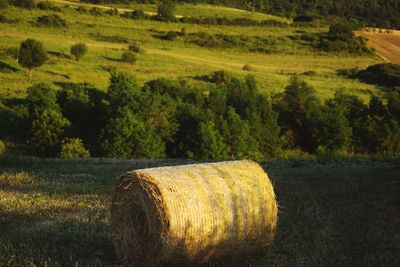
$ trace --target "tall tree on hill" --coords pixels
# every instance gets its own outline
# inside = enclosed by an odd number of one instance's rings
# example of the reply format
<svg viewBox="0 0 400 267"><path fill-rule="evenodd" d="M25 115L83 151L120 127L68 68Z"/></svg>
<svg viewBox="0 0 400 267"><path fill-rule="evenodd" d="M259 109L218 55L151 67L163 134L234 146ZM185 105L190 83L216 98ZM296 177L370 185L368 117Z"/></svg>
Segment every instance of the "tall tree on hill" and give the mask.
<svg viewBox="0 0 400 267"><path fill-rule="evenodd" d="M32 71L33 69L41 66L48 60L48 56L46 51L42 43L34 39L27 39L21 43L19 51L18 60L19 64L23 67L27 68L29 71L29 76L31 80L32 75Z"/></svg>

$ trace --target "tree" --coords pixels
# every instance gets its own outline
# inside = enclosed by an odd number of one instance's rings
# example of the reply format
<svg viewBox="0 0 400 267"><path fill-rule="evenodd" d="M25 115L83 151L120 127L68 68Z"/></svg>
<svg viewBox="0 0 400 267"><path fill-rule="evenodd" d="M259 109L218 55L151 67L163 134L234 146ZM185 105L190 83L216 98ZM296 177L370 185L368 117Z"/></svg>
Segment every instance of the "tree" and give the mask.
<svg viewBox="0 0 400 267"><path fill-rule="evenodd" d="M44 83L38 83L33 85L27 89L27 99L29 106L30 113L36 112L40 110L51 109L59 109L57 102L57 95L56 88L52 84Z"/></svg>
<svg viewBox="0 0 400 267"><path fill-rule="evenodd" d="M101 134L101 146L105 153L108 157L123 158L150 158L148 159L160 158L164 156L165 146L164 142L161 139L155 132L153 128L148 126L135 116L127 107L124 107L119 109L106 125Z"/></svg>
<svg viewBox="0 0 400 267"><path fill-rule="evenodd" d="M136 102L135 99L138 95L140 91L140 89L137 84L135 78L131 75L125 72L120 72L116 71L111 73L110 81L107 93L108 98L112 109L115 110L119 108L117 107L132 106Z"/></svg>
<svg viewBox="0 0 400 267"><path fill-rule="evenodd" d="M46 51L42 43L34 39L29 38L22 42L20 46L18 58L18 61L21 66L27 68L29 71L29 75L31 80L32 72L33 68L36 68L41 66L48 60L48 56Z"/></svg>
<svg viewBox="0 0 400 267"><path fill-rule="evenodd" d="M224 119L221 124L221 128L222 135L227 145L229 150L229 154L230 158L237 159L243 159L247 158L250 159L257 160L261 159L262 155L259 149L259 144L255 138L251 134L249 125L248 125L247 121L242 120L238 114L231 108L229 108L226 114Z"/></svg>
<svg viewBox="0 0 400 267"><path fill-rule="evenodd" d="M348 24L340 23L335 23L337 24L333 24L329 27L328 38L332 41L346 41L350 40L354 38L354 35L352 29Z"/></svg>
<svg viewBox="0 0 400 267"><path fill-rule="evenodd" d="M206 122L200 122L198 129L198 137L199 135L198 144L198 148L196 151L196 158L203 160L224 160L228 159L228 150L225 144L222 136L216 127L214 121L208 121Z"/></svg>
<svg viewBox="0 0 400 267"><path fill-rule="evenodd" d="M32 146L40 151L45 155L53 154L55 147L60 143L60 138L64 132L65 128L69 126L70 122L62 116L62 114L59 110L45 109L34 113L32 122L30 142Z"/></svg>
<svg viewBox="0 0 400 267"><path fill-rule="evenodd" d="M162 0L164 1L160 1L157 8L158 14L158 19L165 21L170 21L175 19L174 10L175 12L175 4L174 0Z"/></svg>
<svg viewBox="0 0 400 267"><path fill-rule="evenodd" d="M314 152L317 147L316 140L311 136L315 136L313 132L315 129L313 126L314 118L320 117L319 113L321 109L319 100L315 95L315 90L296 75L291 78L290 83L285 89L283 93L279 95L275 107L279 114L279 121L287 143L289 147L299 147L303 150L310 152Z"/></svg>
<svg viewBox="0 0 400 267"><path fill-rule="evenodd" d="M86 54L88 49L86 45L87 44L82 43L78 43L72 46L71 47L70 51L73 56L75 56L76 61L78 61Z"/></svg>
<svg viewBox="0 0 400 267"><path fill-rule="evenodd" d="M77 138L66 138L61 142L61 146L60 157L63 158L67 159L78 158L88 158L90 157L90 153L84 146L81 139Z"/></svg>
<svg viewBox="0 0 400 267"><path fill-rule="evenodd" d="M137 60L135 53L134 53L130 51L127 51L123 53L121 57L121 61L123 62L132 64L136 62Z"/></svg>
<svg viewBox="0 0 400 267"><path fill-rule="evenodd" d="M328 102L322 107L321 117L316 120L315 126L317 129L317 134L316 138L319 146L321 146L328 150L333 152L338 151L343 151L349 148L351 142L352 130L347 119L345 115L345 111L342 107L338 105L332 104Z"/></svg>

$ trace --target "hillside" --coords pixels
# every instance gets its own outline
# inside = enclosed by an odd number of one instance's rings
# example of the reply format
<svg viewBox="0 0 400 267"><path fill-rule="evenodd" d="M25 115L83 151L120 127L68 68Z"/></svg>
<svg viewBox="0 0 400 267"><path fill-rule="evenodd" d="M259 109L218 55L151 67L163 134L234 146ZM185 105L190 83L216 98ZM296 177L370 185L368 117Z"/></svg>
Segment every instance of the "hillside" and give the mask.
<svg viewBox="0 0 400 267"><path fill-rule="evenodd" d="M193 77L205 75L217 70L224 69L242 77L250 72L242 70L244 64L250 64L262 90L267 93L281 92L293 73L303 73L312 71L313 75L305 75L304 79L316 88L318 96L325 98L333 95L335 90L343 88L367 99L369 92L375 92L375 87L336 75L338 69L362 68L380 61L372 56L354 56L323 53L316 51L299 39L304 32L312 34L327 31L325 27L319 28L303 26L293 27L254 26L206 25L182 23L168 23L146 20L134 20L117 16L91 14L78 12L75 5L86 6L87 4L69 3L67 7L63 7L68 1L57 2L62 7L61 12L55 12L66 21L68 26L64 28L38 27L31 25L38 16L54 14L54 11L32 10L9 8L4 13L11 23L0 23L0 39L3 53L0 60L11 67L9 71L0 73L0 97L24 96L24 89L34 82L46 81L53 82L86 82L104 89L107 85L109 75L108 70L113 67L132 72L140 83L159 77L184 78L196 83ZM202 47L191 42L187 42L181 38L171 41L158 39L157 35L172 31L180 32L183 26L188 34L204 33L211 35L221 34L246 38L267 39L262 46L268 53L250 52L248 48L235 45L231 48L212 48ZM37 70L30 82L25 71L19 67L16 61L4 54L6 50L18 46L21 41L30 36L43 42L50 53L50 62ZM286 20L265 15L228 8L203 5L197 6L187 4L179 7L175 13L200 16L206 14L230 17L246 17L248 13L252 19L275 19L282 22ZM118 61L122 53L132 41L139 42L146 52L138 56L138 61L135 65L125 64ZM83 62L76 62L69 57L69 47L76 42L85 42L90 49ZM140 8L153 12L155 7L151 5L140 5ZM129 8L123 6L122 11L138 8L133 6Z"/></svg>
<svg viewBox="0 0 400 267"><path fill-rule="evenodd" d="M400 31L382 29L373 31L370 28L367 32L366 30L356 32L357 35L362 36L368 39L368 45L375 49L376 53L385 60L389 61L393 63L400 64Z"/></svg>

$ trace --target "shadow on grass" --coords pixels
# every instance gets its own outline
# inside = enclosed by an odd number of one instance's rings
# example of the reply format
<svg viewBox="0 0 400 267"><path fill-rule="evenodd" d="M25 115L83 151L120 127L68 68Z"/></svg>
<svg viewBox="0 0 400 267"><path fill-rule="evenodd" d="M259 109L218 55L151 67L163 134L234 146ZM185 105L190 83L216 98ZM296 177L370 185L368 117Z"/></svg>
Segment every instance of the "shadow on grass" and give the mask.
<svg viewBox="0 0 400 267"><path fill-rule="evenodd" d="M19 69L12 66L7 63L6 63L2 61L0 61L0 72L7 73L14 72L18 72L19 70Z"/></svg>
<svg viewBox="0 0 400 267"><path fill-rule="evenodd" d="M2 211L0 209L0 215L6 218L6 224L0 224L0 262L0 266L47 266L92 266L109 266L118 263L111 240L111 236L109 226L99 221L87 222L79 221L78 219L68 220L57 219ZM11 261L10 256L14 257ZM14 226L13 230L10 225Z"/></svg>

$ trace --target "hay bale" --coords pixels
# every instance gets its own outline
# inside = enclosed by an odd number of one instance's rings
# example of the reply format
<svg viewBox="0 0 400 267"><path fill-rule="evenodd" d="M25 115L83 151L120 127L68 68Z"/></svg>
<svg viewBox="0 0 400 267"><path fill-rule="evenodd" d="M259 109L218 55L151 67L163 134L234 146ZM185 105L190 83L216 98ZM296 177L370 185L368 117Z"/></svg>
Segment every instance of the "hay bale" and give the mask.
<svg viewBox="0 0 400 267"><path fill-rule="evenodd" d="M273 240L277 219L277 204L272 185L267 175L258 164L248 161L234 161L229 162L146 169L129 172L118 179L112 196L111 224L113 235L113 241L117 254L126 266L156 266L162 264L173 266L178 264L197 263L228 259L263 253Z"/></svg>

